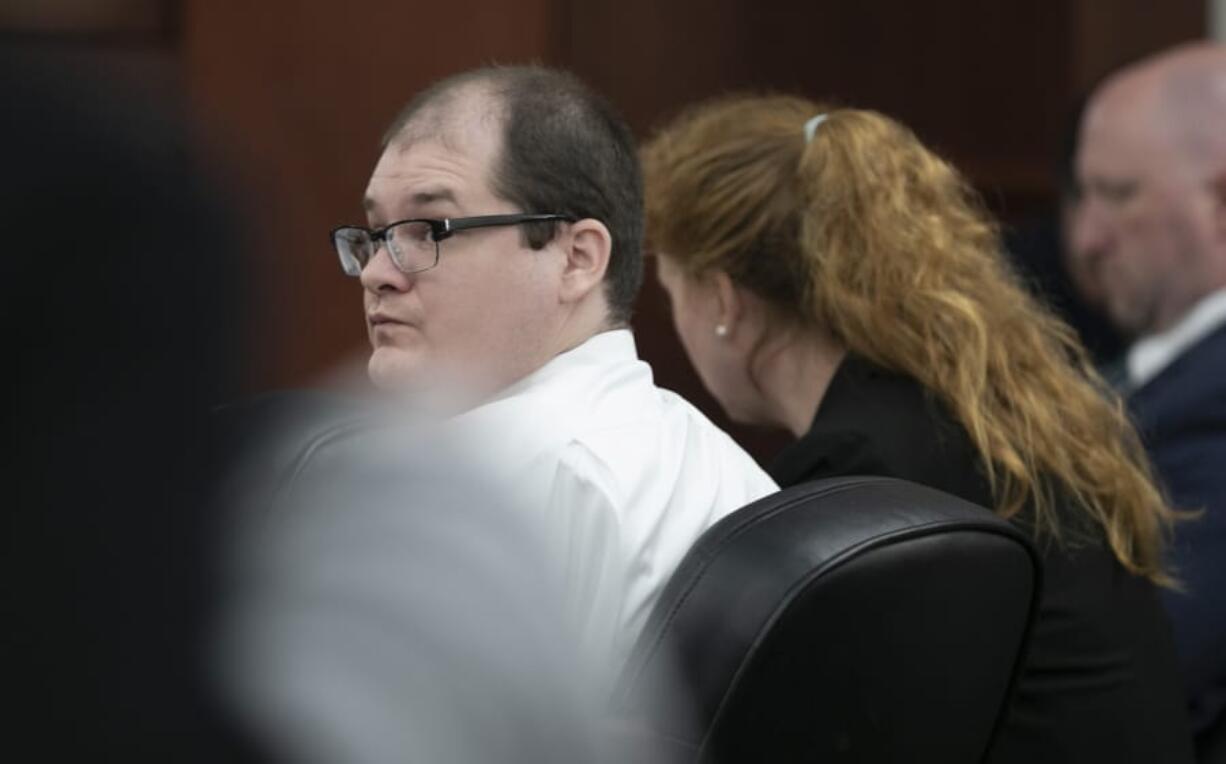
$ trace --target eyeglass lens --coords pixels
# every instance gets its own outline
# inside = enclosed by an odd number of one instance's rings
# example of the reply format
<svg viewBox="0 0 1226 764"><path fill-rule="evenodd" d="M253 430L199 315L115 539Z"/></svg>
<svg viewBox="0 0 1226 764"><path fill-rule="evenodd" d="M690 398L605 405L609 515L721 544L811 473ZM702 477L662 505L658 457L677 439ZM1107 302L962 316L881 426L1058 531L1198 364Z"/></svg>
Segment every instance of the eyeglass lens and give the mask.
<svg viewBox="0 0 1226 764"><path fill-rule="evenodd" d="M407 221L393 226L385 230L382 239L386 242L391 256L401 271L410 272L428 269L436 263L437 251L430 224L419 221ZM377 252L378 244L367 229L354 227L337 230L334 239L343 270L349 275L357 276Z"/></svg>

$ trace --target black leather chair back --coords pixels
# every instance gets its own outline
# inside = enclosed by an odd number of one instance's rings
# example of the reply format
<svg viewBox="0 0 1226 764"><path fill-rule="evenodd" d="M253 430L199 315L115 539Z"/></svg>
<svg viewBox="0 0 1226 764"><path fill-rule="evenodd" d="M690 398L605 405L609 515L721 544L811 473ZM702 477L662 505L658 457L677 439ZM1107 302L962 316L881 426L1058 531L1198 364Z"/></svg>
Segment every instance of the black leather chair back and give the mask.
<svg viewBox="0 0 1226 764"><path fill-rule="evenodd" d="M886 478L842 478L795 486L736 511L704 534L669 581L633 653L615 702L621 717L666 743L685 760L723 761L906 762L981 762L1003 715L1025 649L1040 589L1039 558L1024 535L989 511L933 489Z"/></svg>

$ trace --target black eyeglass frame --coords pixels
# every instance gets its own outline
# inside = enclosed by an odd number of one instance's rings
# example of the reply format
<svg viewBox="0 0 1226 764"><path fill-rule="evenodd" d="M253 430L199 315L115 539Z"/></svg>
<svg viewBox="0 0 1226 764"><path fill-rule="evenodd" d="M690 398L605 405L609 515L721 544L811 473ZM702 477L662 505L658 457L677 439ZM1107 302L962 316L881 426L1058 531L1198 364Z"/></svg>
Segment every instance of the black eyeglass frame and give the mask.
<svg viewBox="0 0 1226 764"><path fill-rule="evenodd" d="M431 265L411 270L404 269L395 254L389 250L389 256L393 264L404 273L419 273L437 266L439 259L439 243L459 232L473 229L553 221L574 222L578 219L571 215L555 214L515 213L438 219L412 218L395 221L377 229L354 225L342 225L330 230L330 241L341 260L342 268L348 275L358 276L368 263L358 262L359 268L358 273L351 273L346 266L346 256L341 250L338 235L344 231L362 231L368 235L372 243L371 258L377 252L381 241L386 247L388 231L398 226L411 223L426 223L430 228L430 236L435 245L435 256Z"/></svg>

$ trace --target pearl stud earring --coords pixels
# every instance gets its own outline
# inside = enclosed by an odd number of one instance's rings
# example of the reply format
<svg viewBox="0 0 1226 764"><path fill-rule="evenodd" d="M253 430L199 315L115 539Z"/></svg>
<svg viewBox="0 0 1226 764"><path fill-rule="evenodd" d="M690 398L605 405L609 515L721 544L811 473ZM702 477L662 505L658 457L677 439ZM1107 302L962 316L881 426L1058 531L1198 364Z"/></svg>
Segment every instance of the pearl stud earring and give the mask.
<svg viewBox="0 0 1226 764"><path fill-rule="evenodd" d="M725 337L728 333L728 327L723 324L718 324L715 328L715 332L716 336L721 337Z"/></svg>

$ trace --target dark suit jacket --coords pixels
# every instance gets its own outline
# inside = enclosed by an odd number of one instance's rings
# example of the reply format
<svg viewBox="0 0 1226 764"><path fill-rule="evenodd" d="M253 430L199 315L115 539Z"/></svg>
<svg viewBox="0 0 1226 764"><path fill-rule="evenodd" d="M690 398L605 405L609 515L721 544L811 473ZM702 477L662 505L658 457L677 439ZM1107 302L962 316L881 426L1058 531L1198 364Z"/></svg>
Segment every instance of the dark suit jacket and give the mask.
<svg viewBox="0 0 1226 764"><path fill-rule="evenodd" d="M1097 532L1060 498L1058 509L1069 531L1064 547L1044 541L1044 589L1031 647L1012 708L989 759L995 762L1191 762L1191 743L1178 686L1178 676L1168 624L1152 584L1125 572ZM809 432L781 453L770 470L781 486L827 477L861 474L895 477L931 486L988 508L994 504L976 452L963 428L915 380L885 371L861 359L848 355L833 378ZM951 720L951 734L956 734L956 720Z"/></svg>
<svg viewBox="0 0 1226 764"><path fill-rule="evenodd" d="M1185 592L1163 592L1163 599L1173 623L1176 644L1185 679L1194 729L1201 734L1211 726L1226 727L1226 325L1183 353L1159 375L1131 394L1129 403L1151 459L1175 506L1204 511L1197 521L1178 524L1170 551L1172 563L1185 586Z"/></svg>

